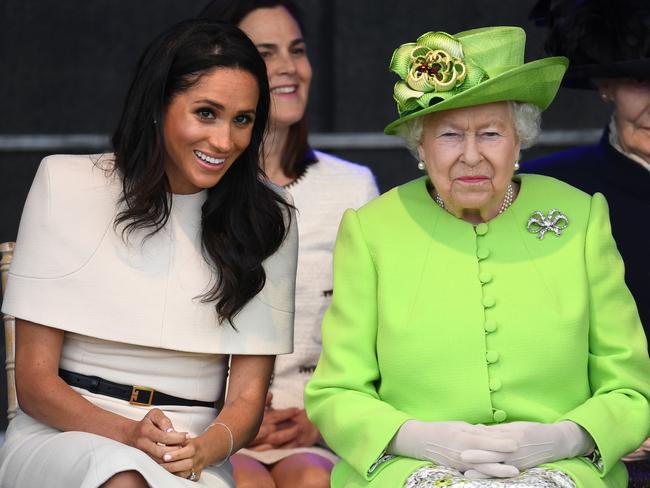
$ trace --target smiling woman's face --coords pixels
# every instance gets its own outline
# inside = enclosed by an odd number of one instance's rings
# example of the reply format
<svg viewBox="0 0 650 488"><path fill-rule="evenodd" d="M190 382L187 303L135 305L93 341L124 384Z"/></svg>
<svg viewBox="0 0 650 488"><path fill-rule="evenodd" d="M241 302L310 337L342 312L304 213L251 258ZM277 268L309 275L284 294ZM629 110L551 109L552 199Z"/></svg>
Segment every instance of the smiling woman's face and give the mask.
<svg viewBox="0 0 650 488"><path fill-rule="evenodd" d="M218 68L211 72L203 75L195 85L174 97L166 109L164 117L165 157L165 170L173 193L182 194L190 194L215 186L250 143L258 100L258 88L257 81L251 73L240 69Z"/></svg>
<svg viewBox="0 0 650 488"><path fill-rule="evenodd" d="M244 17L238 26L255 44L266 64L269 81L271 98L270 125L276 128L286 128L300 120L305 112L312 75L312 70L307 56L305 43L298 23L284 7L279 6L271 8L262 8L254 10Z"/></svg>
<svg viewBox="0 0 650 488"><path fill-rule="evenodd" d="M520 146L511 111L507 101L488 104L438 112L428 115L424 120L421 145L418 150L434 187L444 202L447 209L458 217L473 220L470 216L480 214L481 220L488 220L497 215L514 172L514 165L518 157Z"/></svg>

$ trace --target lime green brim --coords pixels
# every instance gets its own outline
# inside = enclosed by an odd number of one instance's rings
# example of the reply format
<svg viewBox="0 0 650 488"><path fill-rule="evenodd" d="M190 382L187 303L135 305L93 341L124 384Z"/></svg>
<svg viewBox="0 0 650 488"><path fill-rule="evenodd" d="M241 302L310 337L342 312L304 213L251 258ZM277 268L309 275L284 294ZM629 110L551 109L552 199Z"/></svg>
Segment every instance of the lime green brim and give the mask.
<svg viewBox="0 0 650 488"><path fill-rule="evenodd" d="M388 134L395 134L398 126L406 121L432 113L447 110L502 101L515 101L531 103L543 110L549 106L558 91L562 78L568 66L568 59L564 57L550 57L527 63L481 83L453 97L417 111L402 116L385 127L384 132Z"/></svg>

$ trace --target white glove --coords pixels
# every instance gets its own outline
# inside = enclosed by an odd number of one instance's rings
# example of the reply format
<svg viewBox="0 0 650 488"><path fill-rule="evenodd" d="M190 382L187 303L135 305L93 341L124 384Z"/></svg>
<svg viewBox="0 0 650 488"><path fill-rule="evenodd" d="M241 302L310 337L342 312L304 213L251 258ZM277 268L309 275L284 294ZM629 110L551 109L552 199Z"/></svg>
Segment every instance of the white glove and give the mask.
<svg viewBox="0 0 650 488"><path fill-rule="evenodd" d="M402 425L387 448L387 453L400 455L422 460L427 460L443 466L455 468L463 473L468 470L476 470L488 474L492 477L513 477L519 474L518 469L510 465L500 463L517 451L518 445L512 438L498 432L485 430L484 426L477 426L464 422L457 421L445 422L422 422L414 420L409 420ZM478 465L461 459L461 453L468 450L474 450L478 452L491 452L490 461L482 462Z"/></svg>
<svg viewBox="0 0 650 488"><path fill-rule="evenodd" d="M548 424L533 422L517 422L481 427L486 431L491 431L515 440L519 446L517 450L504 456L499 456L500 461L514 466L521 470L558 460L567 459L586 454L595 448L594 441L588 433L575 423L571 421L562 421L554 424ZM495 454L489 450L467 450L462 453L461 460L467 463L478 465L491 462L495 458ZM491 475L485 471L477 468L464 474L471 478L486 477L481 474Z"/></svg>

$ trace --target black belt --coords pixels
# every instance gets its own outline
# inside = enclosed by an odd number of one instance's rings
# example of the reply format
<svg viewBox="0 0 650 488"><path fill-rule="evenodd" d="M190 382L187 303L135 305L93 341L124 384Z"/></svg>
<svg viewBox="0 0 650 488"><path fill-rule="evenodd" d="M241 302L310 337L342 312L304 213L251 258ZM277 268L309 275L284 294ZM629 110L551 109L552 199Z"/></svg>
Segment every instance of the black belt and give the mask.
<svg viewBox="0 0 650 488"><path fill-rule="evenodd" d="M165 405L199 406L215 408L215 402L208 402L181 398L160 392L148 387L118 384L95 376L89 376L59 369L59 376L69 385L87 390L91 392L108 396L127 401L131 404L140 406Z"/></svg>

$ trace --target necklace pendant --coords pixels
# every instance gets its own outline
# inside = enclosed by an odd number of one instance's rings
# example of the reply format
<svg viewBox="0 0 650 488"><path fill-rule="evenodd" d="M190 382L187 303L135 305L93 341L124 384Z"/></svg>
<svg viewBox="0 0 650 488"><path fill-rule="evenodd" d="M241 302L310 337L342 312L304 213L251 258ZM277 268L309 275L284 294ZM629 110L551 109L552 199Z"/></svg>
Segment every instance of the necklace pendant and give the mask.
<svg viewBox="0 0 650 488"><path fill-rule="evenodd" d="M509 183L505 193L504 198L500 207L498 214L502 213L508 208L512 205L514 198L514 187L512 183Z"/></svg>
<svg viewBox="0 0 650 488"><path fill-rule="evenodd" d="M511 206L514 200L514 185L511 183L509 183L505 193L504 198L498 211L498 215L502 213ZM434 200L439 207L445 210L447 210L444 202L439 193L435 190Z"/></svg>

